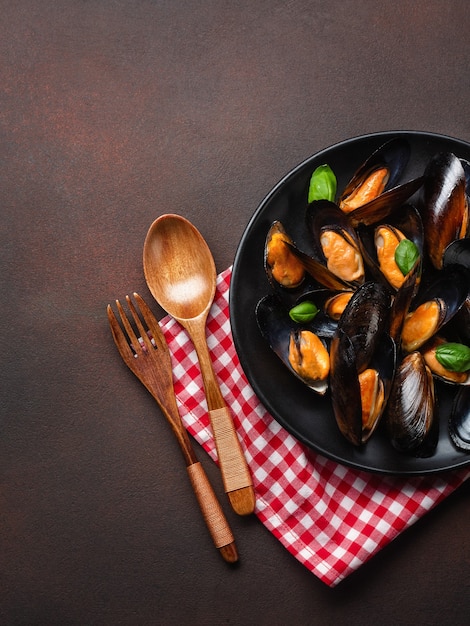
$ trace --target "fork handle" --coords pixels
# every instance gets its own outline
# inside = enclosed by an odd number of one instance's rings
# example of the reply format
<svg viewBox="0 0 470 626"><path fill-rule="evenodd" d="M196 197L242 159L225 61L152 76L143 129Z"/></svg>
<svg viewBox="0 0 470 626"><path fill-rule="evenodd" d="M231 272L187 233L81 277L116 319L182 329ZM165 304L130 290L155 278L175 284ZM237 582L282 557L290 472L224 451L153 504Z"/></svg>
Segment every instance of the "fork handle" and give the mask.
<svg viewBox="0 0 470 626"><path fill-rule="evenodd" d="M238 560L238 556L233 534L226 519L218 500L213 490L206 474L200 462L196 462L187 466L188 474L191 482L208 529L215 545L219 550L223 558L228 562L233 563Z"/></svg>

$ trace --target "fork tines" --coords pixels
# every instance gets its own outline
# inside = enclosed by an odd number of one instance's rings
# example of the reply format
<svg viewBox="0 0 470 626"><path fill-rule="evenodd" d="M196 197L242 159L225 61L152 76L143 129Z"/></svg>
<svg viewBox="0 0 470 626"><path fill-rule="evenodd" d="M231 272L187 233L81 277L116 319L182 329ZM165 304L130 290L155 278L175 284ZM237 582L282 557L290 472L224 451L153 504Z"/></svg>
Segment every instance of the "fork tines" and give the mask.
<svg viewBox="0 0 470 626"><path fill-rule="evenodd" d="M127 359L131 357L136 358L164 346L164 339L158 322L148 306L140 295L134 292L135 305L130 296L126 296L126 301L134 323L135 330L120 301L116 299L116 305L125 335L122 329L115 314L110 305L107 308L108 317L114 339L123 356Z"/></svg>

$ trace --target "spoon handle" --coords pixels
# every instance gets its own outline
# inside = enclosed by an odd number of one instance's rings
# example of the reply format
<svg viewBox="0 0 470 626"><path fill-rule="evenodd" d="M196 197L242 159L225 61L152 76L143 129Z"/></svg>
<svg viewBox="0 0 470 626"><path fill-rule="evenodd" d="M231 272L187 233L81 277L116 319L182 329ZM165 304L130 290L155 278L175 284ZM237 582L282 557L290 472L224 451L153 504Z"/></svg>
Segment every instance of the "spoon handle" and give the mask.
<svg viewBox="0 0 470 626"><path fill-rule="evenodd" d="M227 405L216 409L208 410L217 451L224 487L232 507L235 512L240 515L247 515L253 513L255 506L255 496L250 473L239 441L233 423L232 417Z"/></svg>
<svg viewBox="0 0 470 626"><path fill-rule="evenodd" d="M255 506L255 495L251 476L233 421L231 413L225 402L215 375L205 335L205 326L194 325L187 329L192 338L197 353L202 375L210 419L225 491L234 511L240 515L247 515L253 513Z"/></svg>

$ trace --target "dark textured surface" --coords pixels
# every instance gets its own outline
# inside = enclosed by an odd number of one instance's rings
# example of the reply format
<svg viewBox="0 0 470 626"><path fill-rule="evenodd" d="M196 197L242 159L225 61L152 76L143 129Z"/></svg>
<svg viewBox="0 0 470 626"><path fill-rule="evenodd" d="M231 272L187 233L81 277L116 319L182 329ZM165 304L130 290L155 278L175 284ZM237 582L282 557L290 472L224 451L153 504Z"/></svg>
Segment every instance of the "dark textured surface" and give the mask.
<svg viewBox="0 0 470 626"><path fill-rule="evenodd" d="M119 360L107 326L105 305L135 289L147 297L141 262L142 246L148 226L162 212L179 212L195 223L210 244L219 272L231 264L244 227L263 196L292 167L317 150L348 137L382 130L409 129L442 133L470 141L468 65L470 16L466 0L405 2L210 1L2 0L0 4L0 78L1 342L2 368L0 434L0 624L15 624L440 624L466 624L470 607L469 484L462 488L337 588L329 589L299 565L255 518L239 519L227 512L238 541L241 563L230 569L213 548L195 503L175 441L153 402ZM217 469L199 449L199 455L218 492L223 498Z"/></svg>

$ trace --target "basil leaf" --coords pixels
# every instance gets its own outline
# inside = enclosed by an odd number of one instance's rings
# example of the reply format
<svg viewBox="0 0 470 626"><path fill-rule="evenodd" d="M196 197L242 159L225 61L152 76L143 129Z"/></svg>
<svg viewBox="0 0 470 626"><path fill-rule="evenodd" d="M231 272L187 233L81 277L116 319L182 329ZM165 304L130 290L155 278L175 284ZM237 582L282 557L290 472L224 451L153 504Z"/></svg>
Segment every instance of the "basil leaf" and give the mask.
<svg viewBox="0 0 470 626"><path fill-rule="evenodd" d="M329 165L325 164L316 168L311 177L309 185L308 196L308 201L309 203L315 200L325 200L334 201L336 193L337 183L336 177Z"/></svg>
<svg viewBox="0 0 470 626"><path fill-rule="evenodd" d="M314 303L310 301L305 301L293 307L289 312L289 315L294 322L300 323L304 323L312 321L319 311L318 307Z"/></svg>
<svg viewBox="0 0 470 626"><path fill-rule="evenodd" d="M435 355L439 363L448 370L456 372L465 372L470 369L470 347L459 343L448 342L440 345L436 348Z"/></svg>
<svg viewBox="0 0 470 626"><path fill-rule="evenodd" d="M419 251L416 245L411 240L403 239L398 245L395 251L395 262L404 276L406 276L414 266L419 258Z"/></svg>

